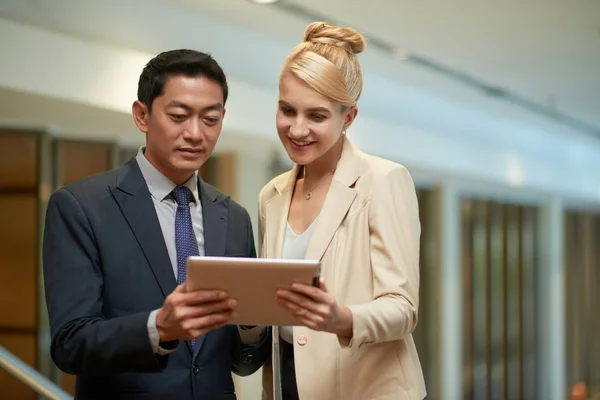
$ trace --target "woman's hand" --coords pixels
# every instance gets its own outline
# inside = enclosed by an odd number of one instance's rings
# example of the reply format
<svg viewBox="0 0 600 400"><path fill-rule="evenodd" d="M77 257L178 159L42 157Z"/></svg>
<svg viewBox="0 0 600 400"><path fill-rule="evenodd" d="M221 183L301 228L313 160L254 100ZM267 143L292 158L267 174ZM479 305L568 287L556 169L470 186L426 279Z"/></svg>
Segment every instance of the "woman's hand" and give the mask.
<svg viewBox="0 0 600 400"><path fill-rule="evenodd" d="M352 313L348 307L338 305L332 295L328 293L324 281L320 280L318 289L317 287L296 283L292 285L292 290L277 290L276 301L303 325L314 330L328 332L341 336L348 337L352 337Z"/></svg>

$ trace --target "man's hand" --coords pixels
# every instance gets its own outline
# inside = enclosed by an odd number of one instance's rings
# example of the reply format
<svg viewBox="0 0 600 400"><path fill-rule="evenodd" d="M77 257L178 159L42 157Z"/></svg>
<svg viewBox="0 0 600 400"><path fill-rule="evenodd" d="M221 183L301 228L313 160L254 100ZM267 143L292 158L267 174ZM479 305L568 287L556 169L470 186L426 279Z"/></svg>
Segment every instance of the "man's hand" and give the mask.
<svg viewBox="0 0 600 400"><path fill-rule="evenodd" d="M229 298L225 292L219 291L187 291L184 283L176 288L165 300L164 305L157 311L156 323L161 342L167 342L175 340L192 340L226 324L234 315L237 301Z"/></svg>

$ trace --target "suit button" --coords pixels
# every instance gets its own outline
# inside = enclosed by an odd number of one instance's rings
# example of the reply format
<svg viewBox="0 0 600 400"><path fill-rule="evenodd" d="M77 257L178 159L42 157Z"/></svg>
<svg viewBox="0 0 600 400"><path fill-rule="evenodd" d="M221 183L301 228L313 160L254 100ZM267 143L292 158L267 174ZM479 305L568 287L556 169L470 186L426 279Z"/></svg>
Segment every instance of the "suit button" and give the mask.
<svg viewBox="0 0 600 400"><path fill-rule="evenodd" d="M307 338L306 335L299 335L297 338L297 342L300 346L304 346L307 342Z"/></svg>
<svg viewBox="0 0 600 400"><path fill-rule="evenodd" d="M199 372L199 371L198 367L194 366L192 370L194 374L198 374Z"/></svg>

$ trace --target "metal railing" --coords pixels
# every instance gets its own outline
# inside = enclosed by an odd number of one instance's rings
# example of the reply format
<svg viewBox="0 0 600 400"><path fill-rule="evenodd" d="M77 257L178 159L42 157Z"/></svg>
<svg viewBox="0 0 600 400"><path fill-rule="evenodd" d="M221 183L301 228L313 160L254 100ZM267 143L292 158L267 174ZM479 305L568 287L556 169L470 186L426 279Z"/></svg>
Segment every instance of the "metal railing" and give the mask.
<svg viewBox="0 0 600 400"><path fill-rule="evenodd" d="M4 369L28 386L40 395L50 400L71 400L74 398L64 391L53 382L25 363L2 346L0 346L0 367Z"/></svg>

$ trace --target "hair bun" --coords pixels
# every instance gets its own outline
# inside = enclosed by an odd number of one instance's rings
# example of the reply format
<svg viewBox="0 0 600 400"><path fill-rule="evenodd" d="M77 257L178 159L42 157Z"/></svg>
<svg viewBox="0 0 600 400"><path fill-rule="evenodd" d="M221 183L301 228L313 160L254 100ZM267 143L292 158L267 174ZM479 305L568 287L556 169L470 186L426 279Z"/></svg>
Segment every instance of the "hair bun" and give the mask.
<svg viewBox="0 0 600 400"><path fill-rule="evenodd" d="M357 31L351 28L335 26L325 22L312 22L306 29L304 35L304 41L308 42L335 45L336 46L342 47L354 54L358 54L365 50L366 44L365 37Z"/></svg>

